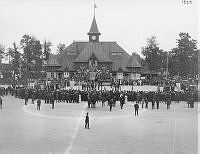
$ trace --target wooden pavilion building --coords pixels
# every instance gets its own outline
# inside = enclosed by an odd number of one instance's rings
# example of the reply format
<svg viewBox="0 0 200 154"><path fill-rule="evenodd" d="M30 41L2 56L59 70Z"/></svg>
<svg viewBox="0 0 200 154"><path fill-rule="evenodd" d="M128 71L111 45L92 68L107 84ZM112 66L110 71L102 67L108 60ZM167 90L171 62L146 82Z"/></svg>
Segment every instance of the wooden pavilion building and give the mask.
<svg viewBox="0 0 200 154"><path fill-rule="evenodd" d="M99 31L96 20L94 15L89 32L87 33L88 37L88 41L83 42L77 41L73 41L73 43L68 46L63 53L55 55L51 54L49 58L48 62L46 66L47 76L48 80L54 80L56 79L61 81L64 79L68 79L72 80L73 79L78 81L82 80L99 81L110 81L111 79L124 80L122 79L130 80L128 79L136 80L140 78L141 72L141 61L140 56L134 53L130 55L119 45L114 41L112 42L100 41L100 37L101 33Z"/></svg>

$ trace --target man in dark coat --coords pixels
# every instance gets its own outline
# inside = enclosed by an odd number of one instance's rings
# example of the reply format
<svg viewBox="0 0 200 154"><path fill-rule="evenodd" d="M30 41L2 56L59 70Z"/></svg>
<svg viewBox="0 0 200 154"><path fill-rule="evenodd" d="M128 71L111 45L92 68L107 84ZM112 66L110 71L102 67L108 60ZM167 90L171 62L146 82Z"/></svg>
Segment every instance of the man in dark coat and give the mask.
<svg viewBox="0 0 200 154"><path fill-rule="evenodd" d="M85 130L87 126L88 130L89 128L89 119L88 112L87 112L85 120Z"/></svg>
<svg viewBox="0 0 200 154"><path fill-rule="evenodd" d="M37 101L37 110L40 110L41 102L41 100L39 98Z"/></svg>
<svg viewBox="0 0 200 154"><path fill-rule="evenodd" d="M88 108L90 108L91 100L91 93L89 91L87 95L88 103Z"/></svg>
<svg viewBox="0 0 200 154"><path fill-rule="evenodd" d="M155 99L153 97L152 102L152 109L156 108L155 107Z"/></svg>
<svg viewBox="0 0 200 154"><path fill-rule="evenodd" d="M31 96L32 100L32 104L34 104L35 96L35 92L33 91Z"/></svg>
<svg viewBox="0 0 200 154"><path fill-rule="evenodd" d="M138 116L138 112L139 106L137 102L134 106L135 110L135 116Z"/></svg>
<svg viewBox="0 0 200 154"><path fill-rule="evenodd" d="M143 96L142 101L142 109L144 107L145 99Z"/></svg>
<svg viewBox="0 0 200 154"><path fill-rule="evenodd" d="M112 107L114 102L113 99L110 99L109 101L110 111L112 111Z"/></svg>
<svg viewBox="0 0 200 154"><path fill-rule="evenodd" d="M120 103L121 109L122 109L125 102L125 98L123 94L122 93L120 97L119 100L120 98Z"/></svg>
<svg viewBox="0 0 200 154"><path fill-rule="evenodd" d="M156 100L156 104L158 110L159 108L159 100Z"/></svg>
<svg viewBox="0 0 200 154"><path fill-rule="evenodd" d="M25 96L25 105L27 105L28 99L28 93L26 93Z"/></svg>
<svg viewBox="0 0 200 154"><path fill-rule="evenodd" d="M159 97L159 93L155 93L155 97L156 105L157 109L159 109L159 104L160 98Z"/></svg>
<svg viewBox="0 0 200 154"><path fill-rule="evenodd" d="M54 105L55 101L54 96L55 95L51 94L50 102L52 105L52 109L54 109Z"/></svg>
<svg viewBox="0 0 200 154"><path fill-rule="evenodd" d="M147 110L148 106L148 100L149 99L145 98L145 107Z"/></svg>
<svg viewBox="0 0 200 154"><path fill-rule="evenodd" d="M195 100L194 96L195 97L193 93L191 92L189 92L188 99L188 105L189 103L188 108L191 107L189 108L194 108L194 98Z"/></svg>
<svg viewBox="0 0 200 154"><path fill-rule="evenodd" d="M166 94L167 107L167 109L170 109L171 101L171 96L169 92Z"/></svg>
<svg viewBox="0 0 200 154"><path fill-rule="evenodd" d="M0 107L2 110L2 99L0 95Z"/></svg>

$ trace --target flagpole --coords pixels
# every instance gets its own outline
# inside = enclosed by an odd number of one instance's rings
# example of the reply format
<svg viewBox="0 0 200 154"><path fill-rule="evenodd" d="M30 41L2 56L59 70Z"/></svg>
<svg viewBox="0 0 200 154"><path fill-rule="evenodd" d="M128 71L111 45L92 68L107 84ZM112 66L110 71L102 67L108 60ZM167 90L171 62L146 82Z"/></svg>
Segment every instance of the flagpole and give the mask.
<svg viewBox="0 0 200 154"><path fill-rule="evenodd" d="M96 3L95 5L95 0L94 1L94 7L93 5L94 9L94 17L95 15L95 7Z"/></svg>

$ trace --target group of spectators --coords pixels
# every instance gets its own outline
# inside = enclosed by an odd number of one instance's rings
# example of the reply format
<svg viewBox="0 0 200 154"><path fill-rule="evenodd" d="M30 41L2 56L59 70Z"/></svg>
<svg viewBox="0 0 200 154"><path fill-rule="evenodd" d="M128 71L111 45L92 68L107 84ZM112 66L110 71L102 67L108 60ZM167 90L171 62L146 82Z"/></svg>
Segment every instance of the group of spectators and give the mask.
<svg viewBox="0 0 200 154"><path fill-rule="evenodd" d="M115 105L118 100L120 103L121 108L122 108L125 101L139 102L140 104L142 101L149 102L157 102L155 101L164 102L173 101L178 102L183 101L188 102L189 107L193 107L194 102L198 102L198 94L197 90L193 90L175 91L171 88L170 90L161 92L160 91L156 92L148 91L149 92L141 91L130 91L110 90L98 90L100 91L88 89L80 90L71 90L73 89L65 90L56 90L42 89L44 90L38 89L30 89L17 87L17 88L8 87L6 88L0 88L0 95L5 95L12 94L10 95L17 97L15 98L25 99L25 104L27 104L27 99L31 99L33 104L36 99L44 100L46 104L47 103L51 103L55 101L57 103L61 102L72 103L78 103L81 101L87 101L88 103L88 107L95 107L96 102L102 102L102 106L104 106L106 101L108 104L112 104L112 106L116 106Z"/></svg>
<svg viewBox="0 0 200 154"><path fill-rule="evenodd" d="M174 101L178 103L182 101L188 102L190 104L194 104L191 102L197 102L198 100L198 92L196 91L171 91L158 92L148 91L149 92L141 91L123 91L115 90L117 91L111 90L82 90L84 91L78 90L58 90L50 91L46 89L42 90L38 89L36 89L17 88L14 90L10 89L10 93L16 97L17 98L26 99L24 98L30 99L33 101L37 99L40 99L45 101L45 103L50 103L53 101L52 100L58 103L60 102L73 103L78 103L81 101L87 101L88 103L88 107L95 107L96 102L102 102L102 106L103 106L105 102L109 102L112 101L114 105L115 104L117 100L118 101L122 100L122 96L124 101L125 100L130 101L135 102L133 101L142 102L143 99L149 102L159 101L160 102Z"/></svg>

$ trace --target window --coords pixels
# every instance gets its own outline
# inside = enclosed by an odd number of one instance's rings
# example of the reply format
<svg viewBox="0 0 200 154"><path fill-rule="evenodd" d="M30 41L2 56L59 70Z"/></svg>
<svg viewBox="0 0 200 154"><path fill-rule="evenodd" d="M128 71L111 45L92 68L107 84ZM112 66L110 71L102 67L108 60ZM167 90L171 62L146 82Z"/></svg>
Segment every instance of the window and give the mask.
<svg viewBox="0 0 200 154"><path fill-rule="evenodd" d="M54 72L51 72L51 78L54 78Z"/></svg>
<svg viewBox="0 0 200 154"><path fill-rule="evenodd" d="M64 76L65 78L69 77L69 72L64 72Z"/></svg>

